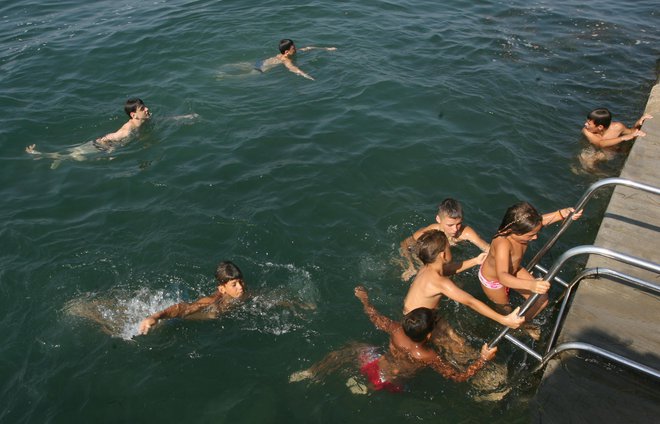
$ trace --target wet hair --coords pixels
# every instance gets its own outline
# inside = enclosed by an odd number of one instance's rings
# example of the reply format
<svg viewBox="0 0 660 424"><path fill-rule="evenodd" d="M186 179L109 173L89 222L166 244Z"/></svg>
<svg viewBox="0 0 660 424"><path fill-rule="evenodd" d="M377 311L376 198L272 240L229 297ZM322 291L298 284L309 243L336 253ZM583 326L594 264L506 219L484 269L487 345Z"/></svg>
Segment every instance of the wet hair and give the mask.
<svg viewBox="0 0 660 424"><path fill-rule="evenodd" d="M229 261L221 261L217 267L215 273L215 277L217 281L220 285L224 285L230 281L236 279L243 280L243 276L240 270L233 262Z"/></svg>
<svg viewBox="0 0 660 424"><path fill-rule="evenodd" d="M519 202L508 208L505 214L495 237L504 236L511 234L522 235L532 231L542 223L542 216L532 205L527 202Z"/></svg>
<svg viewBox="0 0 660 424"><path fill-rule="evenodd" d="M593 121L596 126L601 125L605 128L609 128L612 118L611 112L606 108L599 108L593 110L587 115L587 119Z"/></svg>
<svg viewBox="0 0 660 424"><path fill-rule="evenodd" d="M432 230L423 234L417 241L416 250L415 250L418 257L425 265L434 262L439 254L445 251L448 242L445 233L439 230Z"/></svg>
<svg viewBox="0 0 660 424"><path fill-rule="evenodd" d="M438 216L442 217L445 216L454 219L463 218L463 212L461 204L457 200L450 198L446 198L440 203L438 211Z"/></svg>
<svg viewBox="0 0 660 424"><path fill-rule="evenodd" d="M289 39L281 39L279 43L279 50L281 54L283 54L291 48L294 44L293 40Z"/></svg>
<svg viewBox="0 0 660 424"><path fill-rule="evenodd" d="M413 310L404 316L402 322L403 330L407 337L416 342L424 342L429 333L431 333L435 325L435 313L430 309L425 307L421 307Z"/></svg>
<svg viewBox="0 0 660 424"><path fill-rule="evenodd" d="M131 98L126 101L124 108L125 111L128 116L131 117L131 113L133 113L137 111L140 106L145 106L144 102L139 98Z"/></svg>

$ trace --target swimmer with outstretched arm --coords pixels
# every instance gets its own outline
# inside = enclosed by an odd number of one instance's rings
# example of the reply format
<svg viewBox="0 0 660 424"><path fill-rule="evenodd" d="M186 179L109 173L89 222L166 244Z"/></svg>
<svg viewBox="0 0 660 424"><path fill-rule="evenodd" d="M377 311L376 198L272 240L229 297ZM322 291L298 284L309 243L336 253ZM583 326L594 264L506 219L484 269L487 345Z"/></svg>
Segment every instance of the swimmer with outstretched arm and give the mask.
<svg viewBox="0 0 660 424"><path fill-rule="evenodd" d="M82 144L71 149L67 154L57 153L43 153L36 150L36 145L32 144L25 149L27 153L38 156L58 160L69 158L80 161L85 159L85 155L96 152L111 152L123 141L128 138L142 126L145 122L151 118L151 112L141 99L137 98L130 98L125 102L124 109L129 119L121 128L114 132L110 133L91 142Z"/></svg>
<svg viewBox="0 0 660 424"><path fill-rule="evenodd" d="M217 292L210 296L203 297L191 303L181 302L153 314L143 320L139 326L139 334L147 334L153 326L163 319L180 318L215 318L226 311L239 300L243 297L245 286L242 273L238 267L233 263L229 261L223 261L218 266L215 273L215 277L218 283Z"/></svg>
<svg viewBox="0 0 660 424"><path fill-rule="evenodd" d="M484 367L486 363L494 358L497 348L490 348L484 344L478 357L462 370L441 357L430 341L436 322L435 315L432 309L421 307L408 312L399 322L390 319L378 312L369 301L368 294L364 287L358 286L355 290L355 296L361 301L365 313L375 327L389 335L388 349L380 355L377 348L363 344L352 344L340 350L332 352L319 362L304 370L293 373L288 382L296 382L308 379L318 381L331 371L343 368L347 363L357 362L363 375L367 378L372 389L399 392L403 391L403 379L411 376L424 368L430 368L445 378L458 382L466 381ZM353 384L350 378L346 385ZM367 393L363 391L353 393Z"/></svg>
<svg viewBox="0 0 660 424"><path fill-rule="evenodd" d="M297 51L303 52L315 49L322 49L328 51L335 51L336 47L321 47L309 46L297 49L294 43L291 39L284 39L279 42L279 49L280 53L276 56L266 59L259 63L255 68L261 72L263 72L277 65L282 64L290 71L307 79L313 80L315 79L303 71L294 64L292 60Z"/></svg>

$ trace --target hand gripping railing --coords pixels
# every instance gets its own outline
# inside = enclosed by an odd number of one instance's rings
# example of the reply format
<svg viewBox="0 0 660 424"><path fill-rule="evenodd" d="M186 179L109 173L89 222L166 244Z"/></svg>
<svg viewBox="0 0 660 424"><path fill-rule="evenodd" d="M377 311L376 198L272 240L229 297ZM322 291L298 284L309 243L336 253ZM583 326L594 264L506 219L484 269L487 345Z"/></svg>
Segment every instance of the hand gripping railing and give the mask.
<svg viewBox="0 0 660 424"><path fill-rule="evenodd" d="M575 211L579 211L583 209L596 191L603 187L614 185L621 185L660 195L660 188L626 179L620 178L608 178L599 181L591 185L583 195L574 208ZM573 221L572 216L576 213L572 211L562 224L557 232L536 254L531 260L526 269L531 273L542 258L554 245L559 238L567 229Z"/></svg>
<svg viewBox="0 0 660 424"><path fill-rule="evenodd" d="M544 277L545 281L552 281L558 272L568 260L576 256L592 254L602 256L635 266L639 268L660 274L660 265L629 255L624 254L605 248L593 246L578 246L563 253L555 262ZM527 299L523 304L518 315L521 316L536 302L540 295L536 293ZM494 347L506 336L510 329L506 327L489 344L490 347ZM535 356L538 360L541 356L536 354ZM511 342L512 337L507 337Z"/></svg>

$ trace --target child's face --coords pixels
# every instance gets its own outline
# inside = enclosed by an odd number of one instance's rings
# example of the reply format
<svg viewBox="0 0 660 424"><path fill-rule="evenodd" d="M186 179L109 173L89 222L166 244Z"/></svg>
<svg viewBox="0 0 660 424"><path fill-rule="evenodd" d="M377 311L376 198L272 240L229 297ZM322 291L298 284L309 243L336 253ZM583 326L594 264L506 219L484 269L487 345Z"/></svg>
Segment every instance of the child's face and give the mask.
<svg viewBox="0 0 660 424"><path fill-rule="evenodd" d="M132 113L133 119L144 120L149 119L151 115L149 108L145 105L141 105L137 107L136 111Z"/></svg>
<svg viewBox="0 0 660 424"><path fill-rule="evenodd" d="M540 223L537 227L536 227L531 231L527 233L519 235L517 234L511 234L511 238L515 241L521 244L525 244L525 245L532 241L537 239L542 226Z"/></svg>
<svg viewBox="0 0 660 424"><path fill-rule="evenodd" d="M459 234L462 227L463 218L451 218L445 215L440 216L436 216L436 220L440 225L442 230L446 236L451 237L455 237Z"/></svg>
<svg viewBox="0 0 660 424"><path fill-rule="evenodd" d="M589 119L584 124L585 129L591 133L597 134L601 133L604 129L602 125L596 125L594 121Z"/></svg>
<svg viewBox="0 0 660 424"><path fill-rule="evenodd" d="M234 279L224 284L219 286L219 290L222 294L227 295L233 298L238 298L243 295L244 289L242 280Z"/></svg>

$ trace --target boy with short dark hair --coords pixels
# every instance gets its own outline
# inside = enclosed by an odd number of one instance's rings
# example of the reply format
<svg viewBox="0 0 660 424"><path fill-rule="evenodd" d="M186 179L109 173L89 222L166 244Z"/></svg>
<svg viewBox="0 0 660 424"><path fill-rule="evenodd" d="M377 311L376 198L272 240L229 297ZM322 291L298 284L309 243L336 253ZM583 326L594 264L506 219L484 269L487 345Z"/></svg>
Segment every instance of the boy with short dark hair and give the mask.
<svg viewBox="0 0 660 424"><path fill-rule="evenodd" d="M579 157L581 163L585 169L592 170L597 163L602 161L609 160L613 158L620 143L631 140L637 137L642 137L647 134L640 130L645 120L653 117L649 114L645 114L639 119L635 123L631 128L626 127L623 123L616 121L612 123L612 113L606 108L593 109L588 115L581 132L590 144L590 148L583 150Z"/></svg>
<svg viewBox="0 0 660 424"><path fill-rule="evenodd" d="M375 326L390 335L389 348L384 354L379 354L374 347L363 344L354 344L329 354L321 361L307 369L291 374L289 381L294 382L309 378L318 380L342 365L357 361L360 366L360 371L367 379L372 389L399 392L403 390L402 379L411 376L419 370L429 367L446 378L459 382L465 381L471 377L495 356L497 348L490 348L484 343L479 358L464 370L460 370L441 358L429 342L435 323L434 312L427 308L418 308L405 315L400 323L383 316L369 302L367 291L359 285L355 290L355 296L363 303L364 311ZM366 393L352 377L347 383L354 393Z"/></svg>
<svg viewBox="0 0 660 424"><path fill-rule="evenodd" d="M218 266L215 273L215 278L218 283L217 292L210 296L203 297L191 303L182 302L169 307L153 314L142 321L139 326L139 334L147 334L153 326L157 324L159 320L164 319L192 317L194 313L196 318L215 318L219 314L224 312L237 300L243 296L245 285L241 271L236 265L229 261L223 261Z"/></svg>
<svg viewBox="0 0 660 424"><path fill-rule="evenodd" d="M27 153L41 157L53 159L56 160L51 167L55 169L61 160L66 159L72 159L77 161L81 161L85 159L87 155L100 152L111 152L125 140L141 127L145 122L151 118L151 113L148 108L140 98L130 98L125 102L124 109L129 119L121 128L114 132L94 140L69 149L64 153L43 153L36 150L36 145L32 144L25 149Z"/></svg>
<svg viewBox="0 0 660 424"><path fill-rule="evenodd" d="M314 80L310 75L304 72L295 65L294 65L292 60L297 51L303 52L315 49L322 49L328 51L335 51L336 47L321 47L309 46L301 48L298 51L292 39L281 39L278 48L281 53L276 56L260 61L255 68L260 71L264 72L273 67L281 63L290 71L307 79Z"/></svg>

